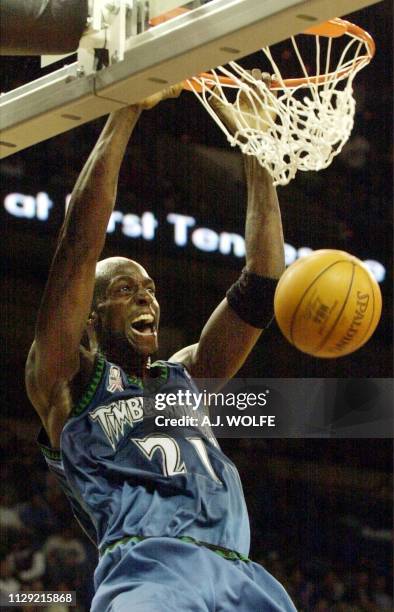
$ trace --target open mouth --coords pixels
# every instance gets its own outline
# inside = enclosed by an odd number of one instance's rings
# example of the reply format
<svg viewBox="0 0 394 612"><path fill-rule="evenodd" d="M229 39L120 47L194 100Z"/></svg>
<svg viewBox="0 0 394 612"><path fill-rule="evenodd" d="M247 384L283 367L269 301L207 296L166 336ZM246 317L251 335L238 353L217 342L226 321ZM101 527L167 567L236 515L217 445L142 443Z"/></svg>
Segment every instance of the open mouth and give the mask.
<svg viewBox="0 0 394 612"><path fill-rule="evenodd" d="M157 331L154 317L149 314L143 314L138 316L132 320L130 326L133 332L139 335L156 335Z"/></svg>

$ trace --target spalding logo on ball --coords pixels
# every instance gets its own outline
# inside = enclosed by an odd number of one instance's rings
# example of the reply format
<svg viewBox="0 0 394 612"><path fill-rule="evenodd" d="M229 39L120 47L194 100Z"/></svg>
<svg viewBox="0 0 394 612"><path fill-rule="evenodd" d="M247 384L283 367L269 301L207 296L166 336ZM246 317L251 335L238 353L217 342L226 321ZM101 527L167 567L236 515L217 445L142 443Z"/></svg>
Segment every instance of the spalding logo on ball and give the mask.
<svg viewBox="0 0 394 612"><path fill-rule="evenodd" d="M382 300L379 286L371 273L359 259L343 251L326 249L316 251L292 264L280 278L275 294L274 303L275 316L282 333L298 349L315 357L336 358L353 352L366 343L376 329L381 314Z"/></svg>

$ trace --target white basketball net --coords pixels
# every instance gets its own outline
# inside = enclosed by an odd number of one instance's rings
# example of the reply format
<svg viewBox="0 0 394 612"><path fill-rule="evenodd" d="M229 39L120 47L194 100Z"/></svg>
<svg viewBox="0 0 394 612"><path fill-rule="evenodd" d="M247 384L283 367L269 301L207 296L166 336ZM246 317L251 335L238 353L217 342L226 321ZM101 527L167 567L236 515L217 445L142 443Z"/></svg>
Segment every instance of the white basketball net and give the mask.
<svg viewBox="0 0 394 612"><path fill-rule="evenodd" d="M373 54L366 41L353 32L346 31L343 36L333 38L325 36L308 34L309 38L315 40L316 54L314 72L309 75L295 38L290 38L303 75L302 79L284 79L268 46L261 50L270 63L273 81L269 89L262 80L257 80L237 62L233 61L226 67L221 66L207 74L188 79L188 85L226 135L231 146L238 145L244 154L255 156L261 165L267 169L273 177L275 185L285 185L293 179L297 171L320 170L329 166L333 159L342 149L352 132L355 107L352 84L355 76L370 60ZM337 44L340 39L343 45L336 69L332 68L333 43ZM227 113L231 118L236 130L230 131L223 117ZM341 20L332 20L339 23L348 23ZM326 53L323 61L323 46ZM357 30L363 31L349 24Z"/></svg>

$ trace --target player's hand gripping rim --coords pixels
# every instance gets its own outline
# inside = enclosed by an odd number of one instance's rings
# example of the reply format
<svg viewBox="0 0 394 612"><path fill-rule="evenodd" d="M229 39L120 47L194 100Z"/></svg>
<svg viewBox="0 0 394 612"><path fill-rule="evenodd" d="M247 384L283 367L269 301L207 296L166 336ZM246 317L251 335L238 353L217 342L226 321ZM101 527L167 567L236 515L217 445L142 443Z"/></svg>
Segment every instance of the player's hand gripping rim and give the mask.
<svg viewBox="0 0 394 612"><path fill-rule="evenodd" d="M141 101L134 106L136 106L143 110L150 110L158 104L163 100L171 98L176 98L180 95L183 90L183 83L178 83L149 96Z"/></svg>
<svg viewBox="0 0 394 612"><path fill-rule="evenodd" d="M216 85L212 90L212 94L208 102L233 136L239 131L240 125L240 117L243 117L243 124L248 128L265 132L272 126L276 118L276 114L272 106L269 102L269 96L270 86L273 79L269 73L263 72L259 68L255 68L250 71L246 71L256 83L247 82L253 93L248 93L241 88L238 93L236 100L233 104L224 102ZM265 87L258 87L259 80L263 83ZM244 76L241 80L246 83L247 79Z"/></svg>

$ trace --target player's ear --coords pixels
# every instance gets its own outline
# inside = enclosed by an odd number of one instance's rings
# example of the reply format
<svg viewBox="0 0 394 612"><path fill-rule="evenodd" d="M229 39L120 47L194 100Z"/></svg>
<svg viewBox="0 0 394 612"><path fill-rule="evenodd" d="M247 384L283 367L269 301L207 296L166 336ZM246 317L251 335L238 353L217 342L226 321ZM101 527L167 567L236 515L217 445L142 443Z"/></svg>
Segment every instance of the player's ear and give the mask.
<svg viewBox="0 0 394 612"><path fill-rule="evenodd" d="M83 337L84 341L83 344L87 344L87 349L94 350L98 344L97 339L97 335L96 331L99 318L96 312L92 311L88 318Z"/></svg>
<svg viewBox="0 0 394 612"><path fill-rule="evenodd" d="M92 310L88 317L86 327L88 332L91 330L96 330L97 326L99 322L99 317L96 311Z"/></svg>

